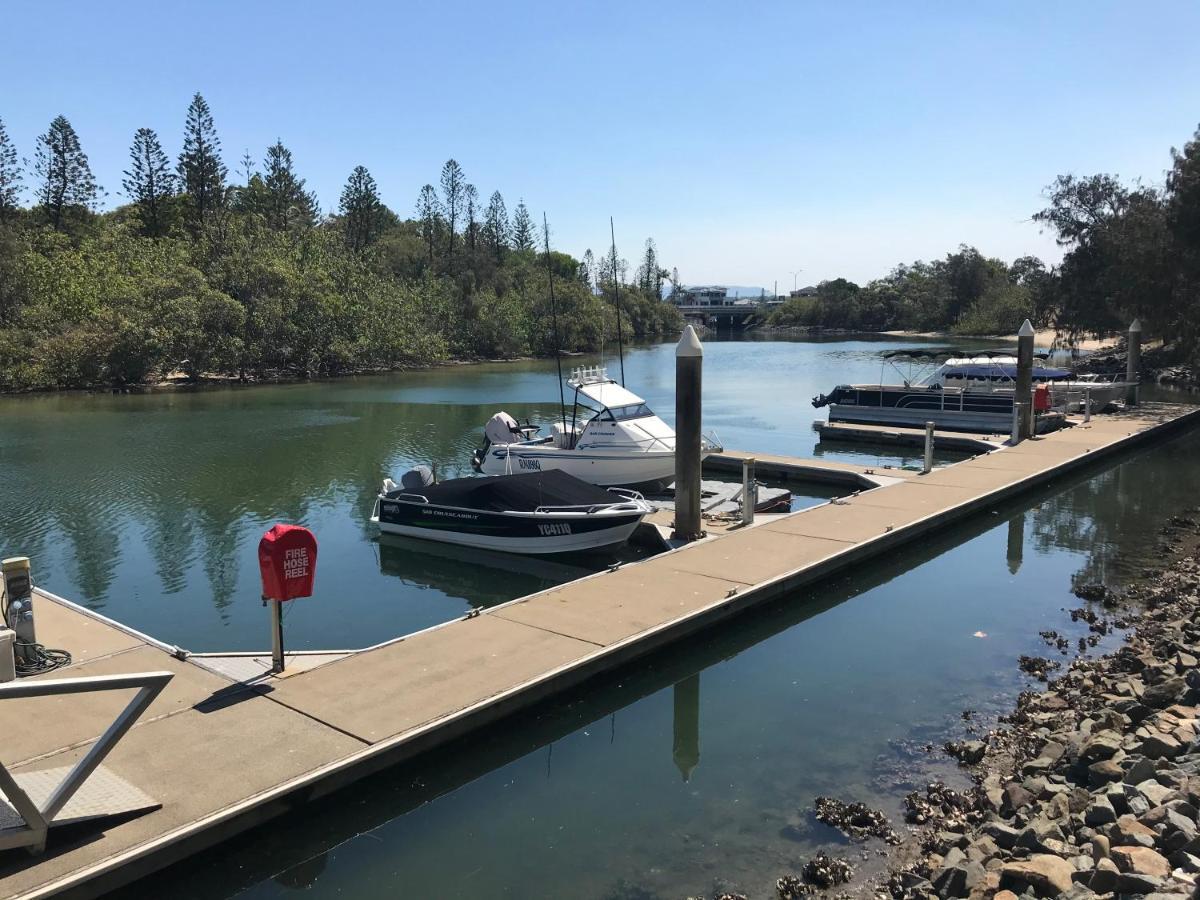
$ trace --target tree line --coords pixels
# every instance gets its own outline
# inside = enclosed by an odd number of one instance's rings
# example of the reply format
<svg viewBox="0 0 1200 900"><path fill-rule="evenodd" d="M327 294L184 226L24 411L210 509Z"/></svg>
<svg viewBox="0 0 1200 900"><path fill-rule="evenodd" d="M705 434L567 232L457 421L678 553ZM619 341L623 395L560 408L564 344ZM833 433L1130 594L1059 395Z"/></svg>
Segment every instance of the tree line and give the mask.
<svg viewBox="0 0 1200 900"><path fill-rule="evenodd" d="M949 330L972 334L1012 334L1026 316L1039 325L1057 328L1062 334L1109 334L1123 330L1137 317L1147 333L1164 339L1181 360L1200 361L1200 134L1199 129L1181 149L1170 150L1170 167L1162 184L1124 183L1115 175L1059 176L1046 190L1047 205L1031 218L1052 233L1065 251L1061 264L1049 270L1035 257L1024 256L1008 264L964 245L941 260L897 266L890 274L861 287L844 279L823 282L814 295L791 299L772 312L771 324L878 330Z"/></svg>
<svg viewBox="0 0 1200 900"><path fill-rule="evenodd" d="M483 198L454 159L446 161L436 185L423 185L411 217L389 210L370 171L360 164L350 173L334 210L326 213L297 170L292 152L277 139L259 163L247 152L230 173L209 104L197 93L187 109L180 153L173 160L152 128L137 129L120 183L121 205L99 212L105 192L94 176L78 135L65 116L57 116L38 139L32 165L20 158L0 119L0 390L135 384L183 371L187 376L314 377L432 364L447 360L553 353L549 281L553 271L562 350L587 351L616 340L614 304L619 303L625 339L676 332L682 324L672 305L659 302L663 278L652 239L632 279L628 263L613 252L575 257L549 248L549 234L520 200L511 215L499 190Z"/></svg>

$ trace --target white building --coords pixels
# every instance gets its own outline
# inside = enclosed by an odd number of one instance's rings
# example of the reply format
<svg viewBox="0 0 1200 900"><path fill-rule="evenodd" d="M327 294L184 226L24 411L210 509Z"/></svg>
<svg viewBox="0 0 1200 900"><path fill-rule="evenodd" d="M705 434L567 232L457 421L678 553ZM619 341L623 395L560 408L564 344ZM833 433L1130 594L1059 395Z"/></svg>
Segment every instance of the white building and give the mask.
<svg viewBox="0 0 1200 900"><path fill-rule="evenodd" d="M723 286L694 286L683 288L679 296L673 299L677 306L710 307L716 307L733 306L735 302L733 298L729 298L727 288Z"/></svg>

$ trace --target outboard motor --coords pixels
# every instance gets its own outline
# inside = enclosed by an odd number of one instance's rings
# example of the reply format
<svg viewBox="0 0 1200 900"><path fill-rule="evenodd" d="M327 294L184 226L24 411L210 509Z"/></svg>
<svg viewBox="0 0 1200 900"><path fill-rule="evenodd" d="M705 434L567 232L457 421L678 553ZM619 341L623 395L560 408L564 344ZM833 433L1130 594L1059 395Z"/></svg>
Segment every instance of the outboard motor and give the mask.
<svg viewBox="0 0 1200 900"><path fill-rule="evenodd" d="M435 479L430 466L420 465L403 474L400 481L401 486L404 490L416 493L434 484Z"/></svg>
<svg viewBox="0 0 1200 900"><path fill-rule="evenodd" d="M840 385L829 394L821 394L811 399L812 405L816 408L820 408L839 401L839 395L844 390L850 390L849 386L844 385Z"/></svg>
<svg viewBox="0 0 1200 900"><path fill-rule="evenodd" d="M504 444L517 442L523 440L524 435L517 421L508 413L501 411L492 416L484 427L485 446L492 444Z"/></svg>
<svg viewBox="0 0 1200 900"><path fill-rule="evenodd" d="M520 441L525 439L525 435L517 421L506 412L500 411L491 417L485 425L483 445L474 452L471 460L473 469L478 472L482 471L483 462L490 447L494 444L504 445Z"/></svg>

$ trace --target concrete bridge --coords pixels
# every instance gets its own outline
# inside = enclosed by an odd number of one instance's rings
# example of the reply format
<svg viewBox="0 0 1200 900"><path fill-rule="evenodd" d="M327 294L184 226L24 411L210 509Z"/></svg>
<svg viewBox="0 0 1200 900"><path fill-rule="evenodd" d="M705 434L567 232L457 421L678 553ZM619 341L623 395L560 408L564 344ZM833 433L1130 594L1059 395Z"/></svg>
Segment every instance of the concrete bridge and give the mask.
<svg viewBox="0 0 1200 900"><path fill-rule="evenodd" d="M681 306L677 307L687 322L697 323L719 330L731 330L744 328L751 324L757 323L765 319L765 315L757 305L718 306Z"/></svg>

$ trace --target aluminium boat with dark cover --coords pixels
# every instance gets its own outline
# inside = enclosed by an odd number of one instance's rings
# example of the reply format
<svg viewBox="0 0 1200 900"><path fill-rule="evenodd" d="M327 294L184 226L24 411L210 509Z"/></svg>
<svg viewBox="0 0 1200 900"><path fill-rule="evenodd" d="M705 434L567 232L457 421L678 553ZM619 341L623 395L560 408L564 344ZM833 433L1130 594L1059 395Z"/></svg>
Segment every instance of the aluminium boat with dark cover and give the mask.
<svg viewBox="0 0 1200 900"><path fill-rule="evenodd" d="M404 475L400 485L386 478L370 520L385 532L485 549L530 554L546 554L595 550L624 543L653 508L637 491L598 487L557 469L499 476L459 478L436 482L427 468L420 467Z"/></svg>

